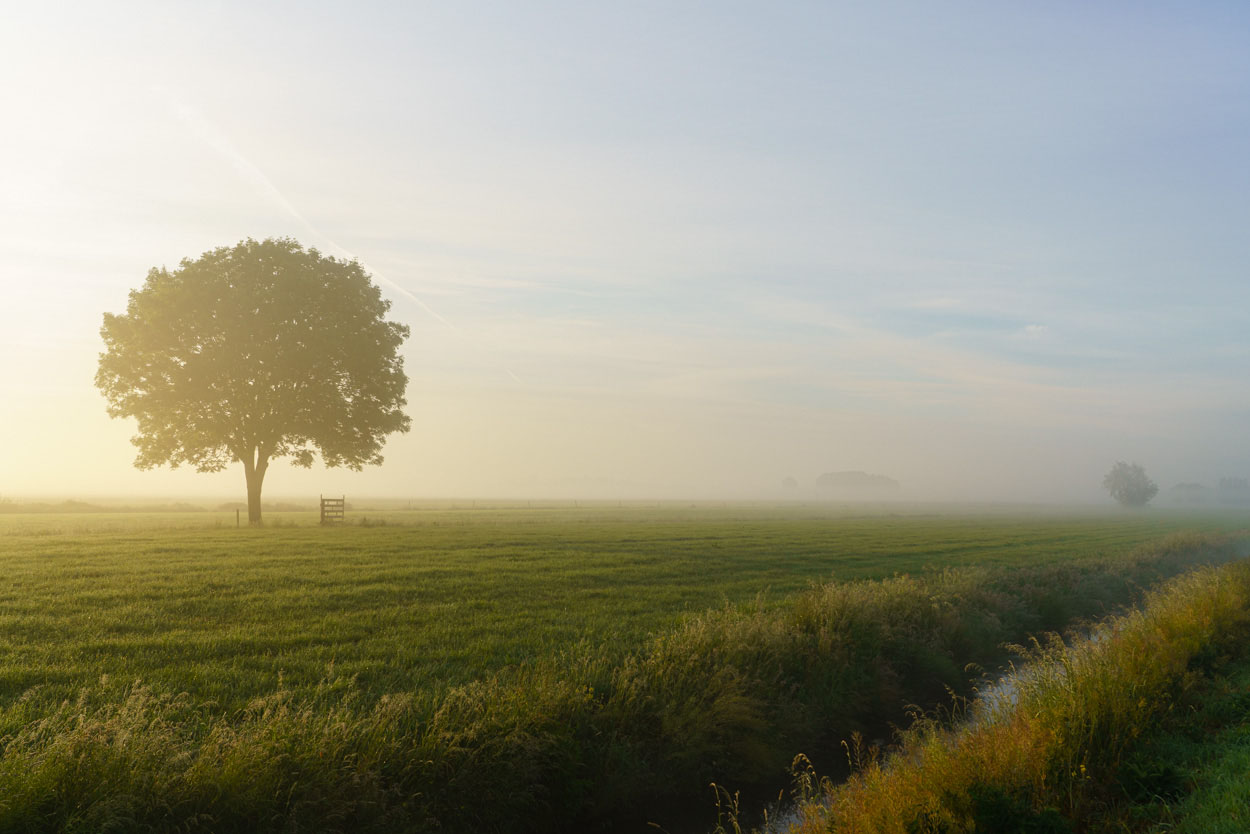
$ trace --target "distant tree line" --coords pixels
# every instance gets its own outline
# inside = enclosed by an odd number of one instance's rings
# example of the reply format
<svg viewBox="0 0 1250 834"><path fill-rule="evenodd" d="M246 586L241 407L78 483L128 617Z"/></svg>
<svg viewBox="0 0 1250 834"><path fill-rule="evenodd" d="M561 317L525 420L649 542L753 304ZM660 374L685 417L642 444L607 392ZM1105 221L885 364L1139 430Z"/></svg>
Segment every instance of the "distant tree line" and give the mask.
<svg viewBox="0 0 1250 834"><path fill-rule="evenodd" d="M0 514L106 513L196 513L200 512L246 510L248 506L246 502L227 502L212 508L183 502L132 505L122 504L99 504L70 499L57 502L23 502L3 497L0 501ZM315 511L316 505L305 505L283 502L264 502L264 510L272 512L302 512Z"/></svg>
<svg viewBox="0 0 1250 834"><path fill-rule="evenodd" d="M9 499L0 500L0 513L15 514L78 513L114 513L123 512L170 513L198 512L205 511L204 507L180 502L137 506L96 504L75 500L66 500L58 502L22 502Z"/></svg>
<svg viewBox="0 0 1250 834"><path fill-rule="evenodd" d="M1167 491L1167 501L1177 506L1210 506L1243 507L1250 506L1250 480L1240 477L1221 477L1214 488L1195 482L1180 482ZM1145 505L1160 492L1156 483L1150 479L1140 464L1120 461L1115 463L1104 479L1104 486L1115 500L1125 507L1139 507Z"/></svg>
<svg viewBox="0 0 1250 834"><path fill-rule="evenodd" d="M1222 477L1213 488L1199 483L1179 483L1169 489L1168 500L1173 504L1183 506L1218 506L1241 507L1250 506L1250 480L1239 477Z"/></svg>
<svg viewBox="0 0 1250 834"><path fill-rule="evenodd" d="M826 472L815 478L814 485L818 492L829 494L873 493L877 494L897 491L902 487L897 480L880 474L872 474L859 470L854 471L844 471ZM793 476L782 479L782 489L789 491L797 490L800 484Z"/></svg>

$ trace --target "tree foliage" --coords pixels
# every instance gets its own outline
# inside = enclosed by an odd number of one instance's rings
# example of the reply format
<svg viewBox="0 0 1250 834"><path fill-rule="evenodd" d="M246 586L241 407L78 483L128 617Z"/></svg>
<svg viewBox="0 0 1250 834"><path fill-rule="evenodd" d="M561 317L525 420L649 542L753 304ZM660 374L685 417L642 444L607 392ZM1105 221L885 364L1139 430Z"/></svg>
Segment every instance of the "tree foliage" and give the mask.
<svg viewBox="0 0 1250 834"><path fill-rule="evenodd" d="M101 332L106 349L100 356L96 379L112 417L135 417L140 431L131 440L139 451L134 465L140 468L187 464L202 472L220 471L235 461L243 464L248 487L250 521L260 521L260 486L270 461L284 456L307 468L318 454L327 466L357 469L382 463L381 450L386 434L409 430L410 420L403 410L407 380L398 350L410 332L406 326L384 319L390 305L359 263L325 256L290 239L247 240L182 261L177 270L151 269L142 288L131 291L125 314L105 314Z"/></svg>
<svg viewBox="0 0 1250 834"><path fill-rule="evenodd" d="M1147 475L1143 467L1136 463L1129 464L1119 460L1104 478L1104 486L1117 502L1126 507L1140 507L1148 503L1158 493L1158 487Z"/></svg>

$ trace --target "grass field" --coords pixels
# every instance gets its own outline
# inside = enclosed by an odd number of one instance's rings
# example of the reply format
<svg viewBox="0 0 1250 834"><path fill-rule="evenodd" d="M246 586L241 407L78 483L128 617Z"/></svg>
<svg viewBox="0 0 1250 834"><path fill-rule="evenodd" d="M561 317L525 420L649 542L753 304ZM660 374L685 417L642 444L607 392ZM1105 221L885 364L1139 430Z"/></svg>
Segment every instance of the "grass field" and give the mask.
<svg viewBox="0 0 1250 834"><path fill-rule="evenodd" d="M759 596L778 601L818 580L875 578L956 565L1038 564L1120 553L1174 530L1235 528L1237 518L1141 514L1065 517L1041 515L856 515L844 508L815 506L625 507L411 511L355 514L356 525L328 530L315 526L316 514L270 514L266 529L234 529L233 514L71 515L0 515L0 706L40 686L41 700L61 698L107 674L121 686L137 679L233 710L282 682L295 689L316 685L333 668L370 692L437 690L584 641L621 656L686 613Z"/></svg>
<svg viewBox="0 0 1250 834"><path fill-rule="evenodd" d="M1104 515L927 512L869 513L828 506L661 506L425 510L359 514L353 527L319 528L312 516L272 514L264 529L234 529L231 516L211 515L0 515L0 830L96 830L106 827L224 831L361 830L533 831L581 830L659 796L684 803L723 775L757 786L776 778L798 749L825 763L853 730L883 731L911 703L932 703L968 683L965 664L997 664L1004 643L1132 603L1140 588L1200 561L1233 559L1246 548L1243 539L1196 534L1242 529L1244 518L1147 513Z"/></svg>

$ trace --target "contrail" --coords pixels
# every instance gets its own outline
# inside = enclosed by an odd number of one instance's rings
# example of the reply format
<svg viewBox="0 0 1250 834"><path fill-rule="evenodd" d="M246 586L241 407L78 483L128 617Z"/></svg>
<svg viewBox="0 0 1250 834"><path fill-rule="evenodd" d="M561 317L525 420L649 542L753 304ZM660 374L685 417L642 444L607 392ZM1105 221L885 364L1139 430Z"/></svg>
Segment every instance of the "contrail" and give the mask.
<svg viewBox="0 0 1250 834"><path fill-rule="evenodd" d="M460 332L460 328L441 315L414 293L374 269L323 233L298 210L260 169L238 151L221 130L183 100L171 88L159 86L152 88L155 93L164 95L171 110L191 131L194 135L230 162L243 177L253 183L267 197L299 222L322 247L347 260L356 260L375 278L416 303L427 314L453 331ZM515 374L508 370L509 375L516 379Z"/></svg>

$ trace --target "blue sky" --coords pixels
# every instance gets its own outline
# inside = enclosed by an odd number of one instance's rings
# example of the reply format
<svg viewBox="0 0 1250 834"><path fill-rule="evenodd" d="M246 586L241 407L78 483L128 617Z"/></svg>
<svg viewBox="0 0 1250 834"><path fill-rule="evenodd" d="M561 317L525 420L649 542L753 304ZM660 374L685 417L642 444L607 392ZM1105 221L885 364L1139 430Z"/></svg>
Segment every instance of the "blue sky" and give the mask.
<svg viewBox="0 0 1250 834"><path fill-rule="evenodd" d="M3 428L32 441L0 458L0 493L238 492L242 477L130 471L129 427L109 420L92 382L101 312L120 310L147 270L250 236L285 235L367 264L414 332L407 351L414 432L391 442L385 467L358 475L274 470L270 493L546 494L769 495L788 474L807 484L824 470L863 469L897 477L918 497L1098 500L1101 476L1115 459L1139 460L1162 484L1250 474L1246 263L1250 262L1250 11L1235 3L667 3L68 4L17 11L1 34L0 277L9 300L0 313L4 389Z"/></svg>

